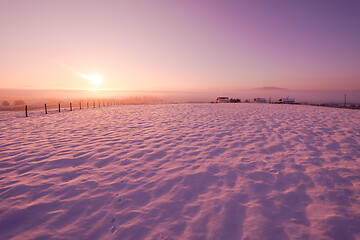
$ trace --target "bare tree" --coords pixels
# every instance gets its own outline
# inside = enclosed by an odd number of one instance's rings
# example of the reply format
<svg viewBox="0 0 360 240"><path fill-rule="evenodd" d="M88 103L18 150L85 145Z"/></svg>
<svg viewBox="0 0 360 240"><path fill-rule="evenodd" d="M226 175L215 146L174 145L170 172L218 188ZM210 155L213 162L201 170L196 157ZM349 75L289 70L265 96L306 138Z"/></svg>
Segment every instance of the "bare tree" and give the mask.
<svg viewBox="0 0 360 240"><path fill-rule="evenodd" d="M3 106L9 106L11 104L7 101L5 99L2 103Z"/></svg>
<svg viewBox="0 0 360 240"><path fill-rule="evenodd" d="M14 103L14 105L18 106L19 105L25 105L25 102L22 100L15 100Z"/></svg>

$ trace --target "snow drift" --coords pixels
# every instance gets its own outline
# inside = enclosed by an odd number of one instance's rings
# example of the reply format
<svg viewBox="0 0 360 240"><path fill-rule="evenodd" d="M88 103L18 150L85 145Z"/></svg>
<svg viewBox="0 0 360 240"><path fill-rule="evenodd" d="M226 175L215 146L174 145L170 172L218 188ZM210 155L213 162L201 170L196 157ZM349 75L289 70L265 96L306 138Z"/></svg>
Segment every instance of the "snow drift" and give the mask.
<svg viewBox="0 0 360 240"><path fill-rule="evenodd" d="M0 236L5 239L253 239L360 239L360 167L360 111L304 106L260 104L190 104L168 105L152 105L120 106L50 114L34 113L28 118L20 117L18 113L0 114Z"/></svg>

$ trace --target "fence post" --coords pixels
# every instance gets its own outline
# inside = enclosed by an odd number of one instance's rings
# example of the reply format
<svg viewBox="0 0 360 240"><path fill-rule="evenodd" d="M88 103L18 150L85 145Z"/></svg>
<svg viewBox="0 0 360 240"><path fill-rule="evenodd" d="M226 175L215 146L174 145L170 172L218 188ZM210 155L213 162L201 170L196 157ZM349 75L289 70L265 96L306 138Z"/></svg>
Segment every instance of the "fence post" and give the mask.
<svg viewBox="0 0 360 240"><path fill-rule="evenodd" d="M60 102L58 105L58 112L60 112Z"/></svg>
<svg viewBox="0 0 360 240"><path fill-rule="evenodd" d="M45 103L45 114L47 114L47 105Z"/></svg>
<svg viewBox="0 0 360 240"><path fill-rule="evenodd" d="M70 111L72 111L72 103L70 103Z"/></svg>
<svg viewBox="0 0 360 240"><path fill-rule="evenodd" d="M27 105L25 105L25 116L28 117L28 110L27 112L28 108L27 110Z"/></svg>
<svg viewBox="0 0 360 240"><path fill-rule="evenodd" d="M87 110L89 107L89 105L87 101Z"/></svg>
<svg viewBox="0 0 360 240"><path fill-rule="evenodd" d="M93 104L93 108L95 108L95 101Z"/></svg>
<svg viewBox="0 0 360 240"><path fill-rule="evenodd" d="M81 111L81 101L79 104L79 108Z"/></svg>

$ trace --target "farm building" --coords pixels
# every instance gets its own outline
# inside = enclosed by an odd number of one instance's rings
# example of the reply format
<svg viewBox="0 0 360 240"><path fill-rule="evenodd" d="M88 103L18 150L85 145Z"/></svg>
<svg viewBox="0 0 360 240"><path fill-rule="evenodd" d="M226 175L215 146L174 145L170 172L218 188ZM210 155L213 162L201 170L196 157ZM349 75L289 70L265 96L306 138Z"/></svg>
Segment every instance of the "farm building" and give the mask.
<svg viewBox="0 0 360 240"><path fill-rule="evenodd" d="M287 98L280 98L278 102L281 103L295 103L295 99Z"/></svg>
<svg viewBox="0 0 360 240"><path fill-rule="evenodd" d="M229 103L230 101L228 97L219 97L216 99L216 103Z"/></svg>
<svg viewBox="0 0 360 240"><path fill-rule="evenodd" d="M254 101L257 103L266 103L267 102L265 98L254 98Z"/></svg>

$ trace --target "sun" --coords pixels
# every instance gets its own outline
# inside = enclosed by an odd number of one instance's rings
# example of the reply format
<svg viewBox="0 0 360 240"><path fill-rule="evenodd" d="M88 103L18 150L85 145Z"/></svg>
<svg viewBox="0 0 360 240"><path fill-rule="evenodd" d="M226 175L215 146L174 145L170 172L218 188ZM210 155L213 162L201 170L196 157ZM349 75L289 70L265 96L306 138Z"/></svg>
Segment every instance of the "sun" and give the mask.
<svg viewBox="0 0 360 240"><path fill-rule="evenodd" d="M91 81L94 85L100 85L102 82L102 77L99 75L93 75L93 77L92 75L90 79Z"/></svg>
<svg viewBox="0 0 360 240"><path fill-rule="evenodd" d="M101 81L103 81L101 76L97 74L91 75L87 75L81 74L80 76L85 79L90 80L93 85L98 86L103 82Z"/></svg>

